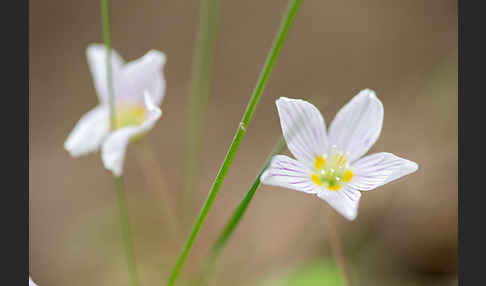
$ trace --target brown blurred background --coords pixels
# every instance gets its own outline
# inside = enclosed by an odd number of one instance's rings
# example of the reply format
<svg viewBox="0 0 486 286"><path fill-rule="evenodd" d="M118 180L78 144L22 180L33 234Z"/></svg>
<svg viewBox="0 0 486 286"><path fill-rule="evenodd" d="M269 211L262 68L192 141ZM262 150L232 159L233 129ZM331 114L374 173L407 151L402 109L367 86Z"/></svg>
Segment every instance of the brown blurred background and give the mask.
<svg viewBox="0 0 486 286"><path fill-rule="evenodd" d="M380 138L371 151L388 151L417 162L420 170L406 178L363 195L357 220L350 222L336 215L345 254L358 285L457 285L457 61L457 2L452 0L307 1L303 4L229 174L181 275L181 284L198 271L200 263L233 209L248 189L281 132L274 101L281 96L309 99L320 109L328 123L342 105L363 88L373 88L385 106L384 126ZM102 42L100 1L74 1L48 0L30 2L30 51L31 73L30 143L30 273L39 286L92 285L129 285L121 241L115 193L111 176L102 166L99 153L73 160L63 148L64 141L78 119L98 103L85 56L88 43ZM135 1L120 0L111 2L112 40L114 48L127 60L138 58L151 48L166 52L168 60L165 70L168 90L162 106L163 116L143 143L130 146L125 166L127 194L142 285L163 285L188 232L188 227L174 222L174 215L180 217L176 204L180 186L189 84L199 13L200 0L160 1ZM244 219L223 255L212 285L282 285L266 281L331 258L326 225L327 205L315 197L279 188L263 186L258 191ZM193 190L192 221L205 198L233 136L271 44L287 0L223 0L221 26L214 67L213 93L209 102L199 188Z"/></svg>

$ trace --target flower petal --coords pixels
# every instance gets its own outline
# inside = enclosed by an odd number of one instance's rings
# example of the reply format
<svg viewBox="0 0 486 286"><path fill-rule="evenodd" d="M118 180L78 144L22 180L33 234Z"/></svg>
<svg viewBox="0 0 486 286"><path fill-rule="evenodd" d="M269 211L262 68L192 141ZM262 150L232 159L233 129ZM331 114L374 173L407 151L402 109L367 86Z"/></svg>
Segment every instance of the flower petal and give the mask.
<svg viewBox="0 0 486 286"><path fill-rule="evenodd" d="M318 193L318 197L326 202L339 213L349 220L353 220L356 219L361 193L347 185L337 191L332 191L325 189Z"/></svg>
<svg viewBox="0 0 486 286"><path fill-rule="evenodd" d="M107 105L99 105L81 117L69 135L64 144L64 148L69 152L71 156L76 157L87 154L88 153L97 151L102 142L110 130L109 115L109 111Z"/></svg>
<svg viewBox="0 0 486 286"><path fill-rule="evenodd" d="M106 63L106 46L102 44L90 44L87 49L86 52L88 63L92 76L94 83L95 88L97 92L100 103L107 103L108 101L107 76L106 71L107 68ZM113 88L115 89L117 84L120 73L124 64L124 60L120 56L115 50L111 50L111 56L112 72Z"/></svg>
<svg viewBox="0 0 486 286"><path fill-rule="evenodd" d="M296 160L284 155L277 155L273 157L269 166L260 177L260 181L264 184L268 185L279 186L295 190L307 193L314 194L318 192L318 188L311 180L311 171L304 165Z"/></svg>
<svg viewBox="0 0 486 286"><path fill-rule="evenodd" d="M391 153L382 152L369 155L359 160L351 166L355 174L353 178L349 183L350 186L359 190L366 191L372 190L389 182L397 179L416 171L418 169L418 165L414 162L401 158Z"/></svg>
<svg viewBox="0 0 486 286"><path fill-rule="evenodd" d="M332 145L336 145L338 149L345 152L349 152L349 159L351 163L365 154L377 140L381 132L383 120L383 105L372 90L365 89L355 96L345 105L340 110L331 124L329 130L329 139Z"/></svg>
<svg viewBox="0 0 486 286"><path fill-rule="evenodd" d="M102 149L102 159L104 166L116 176L120 176L122 174L123 166L126 150L131 138L135 136L143 134L150 130L161 116L162 112L153 102L153 100L147 92L145 94L145 103L147 110L149 113L147 119L139 126L134 125L128 126L118 129L109 135L103 144Z"/></svg>
<svg viewBox="0 0 486 286"><path fill-rule="evenodd" d="M29 286L36 286L38 285L34 283L30 276L29 277Z"/></svg>
<svg viewBox="0 0 486 286"><path fill-rule="evenodd" d="M328 143L326 131L325 122L319 110L313 105L306 101L298 99L290 99L285 97L281 97L276 102L281 124L282 131L289 149L296 158L308 166L313 166L316 156L324 154L328 148Z"/></svg>
<svg viewBox="0 0 486 286"><path fill-rule="evenodd" d="M165 79L162 73L162 69L166 61L166 57L164 53L155 50L151 50L142 57L138 59L128 63L123 67L121 80L119 84L119 91L117 94L120 99L124 99L142 102L144 93L146 90L151 94L155 105L160 106L162 100L164 96L166 84Z"/></svg>

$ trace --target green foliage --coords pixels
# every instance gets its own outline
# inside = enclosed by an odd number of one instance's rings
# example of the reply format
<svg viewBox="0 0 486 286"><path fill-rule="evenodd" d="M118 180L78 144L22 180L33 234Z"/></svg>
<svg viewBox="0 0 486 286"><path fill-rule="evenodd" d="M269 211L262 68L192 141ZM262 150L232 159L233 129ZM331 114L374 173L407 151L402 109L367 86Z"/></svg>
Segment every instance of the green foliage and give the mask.
<svg viewBox="0 0 486 286"><path fill-rule="evenodd" d="M331 261L323 260L324 261L319 261L300 267L293 271L282 276L264 280L263 282L257 285L264 286L337 286L344 285L344 282L341 277L338 266Z"/></svg>

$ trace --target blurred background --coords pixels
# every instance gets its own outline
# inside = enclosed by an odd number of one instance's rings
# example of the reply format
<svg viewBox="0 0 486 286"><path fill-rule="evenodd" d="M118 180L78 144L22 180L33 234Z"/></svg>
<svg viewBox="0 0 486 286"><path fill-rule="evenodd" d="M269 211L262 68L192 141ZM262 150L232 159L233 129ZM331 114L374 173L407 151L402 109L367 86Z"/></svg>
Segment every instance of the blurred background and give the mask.
<svg viewBox="0 0 486 286"><path fill-rule="evenodd" d="M266 88L255 115L218 197L181 274L180 285L198 273L201 262L234 208L247 191L281 133L274 100L282 96L311 100L321 111L328 124L342 105L363 88L373 88L386 107L382 134L370 152L387 151L417 162L420 167L416 173L363 195L357 219L352 223L335 214L345 256L357 285L457 285L457 194L458 188L457 61L457 2L452 0L421 1L355 0L351 1L304 1ZM138 58L151 49L161 50L169 57L164 71L167 81L166 96L162 105L163 116L143 142L130 146L125 164L125 178L132 229L142 285L163 285L186 237L190 226L205 198L228 148L267 54L286 6L287 0L223 0L219 38L215 54L213 89L207 111L200 176L182 214L180 206L181 171L188 110L188 94L201 0L152 0L138 1L118 0L111 3L112 46L128 61ZM121 238L115 191L110 173L103 168L99 153L73 159L63 147L63 143L79 118L98 103L85 55L87 44L102 42L100 1L75 1L49 0L30 2L30 173L30 274L39 285L129 285ZM210 285L337 285L338 273L330 251L326 224L328 205L317 198L281 188L261 186L235 234L224 251ZM184 215L190 224L179 223Z"/></svg>

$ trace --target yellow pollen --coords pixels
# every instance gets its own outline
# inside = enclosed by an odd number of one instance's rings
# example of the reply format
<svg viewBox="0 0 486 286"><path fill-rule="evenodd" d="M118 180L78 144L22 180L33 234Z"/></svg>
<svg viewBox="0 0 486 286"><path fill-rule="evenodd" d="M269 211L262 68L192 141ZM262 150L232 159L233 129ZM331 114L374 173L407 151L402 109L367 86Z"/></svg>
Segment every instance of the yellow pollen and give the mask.
<svg viewBox="0 0 486 286"><path fill-rule="evenodd" d="M128 126L138 126L142 124L146 119L146 109L140 105L135 105L121 104L116 107L116 129ZM144 137L144 133L131 137L130 142L134 143L138 141Z"/></svg>
<svg viewBox="0 0 486 286"><path fill-rule="evenodd" d="M334 186L330 186L326 187L328 188L328 190L334 191L338 191L341 187L341 185L335 185Z"/></svg>
<svg viewBox="0 0 486 286"><path fill-rule="evenodd" d="M323 184L321 180L317 174L312 174L311 178L314 183L319 186L322 186Z"/></svg>
<svg viewBox="0 0 486 286"><path fill-rule="evenodd" d="M121 105L116 107L116 129L118 129L126 126L135 125L141 125L146 118L146 114L144 106L127 106Z"/></svg>
<svg viewBox="0 0 486 286"><path fill-rule="evenodd" d="M315 160L315 167L316 169L320 169L324 166L326 162L324 158L321 156L317 156Z"/></svg>
<svg viewBox="0 0 486 286"><path fill-rule="evenodd" d="M352 171L348 170L346 170L343 176L343 180L344 182L348 182L351 181L352 177L353 179L353 175Z"/></svg>

